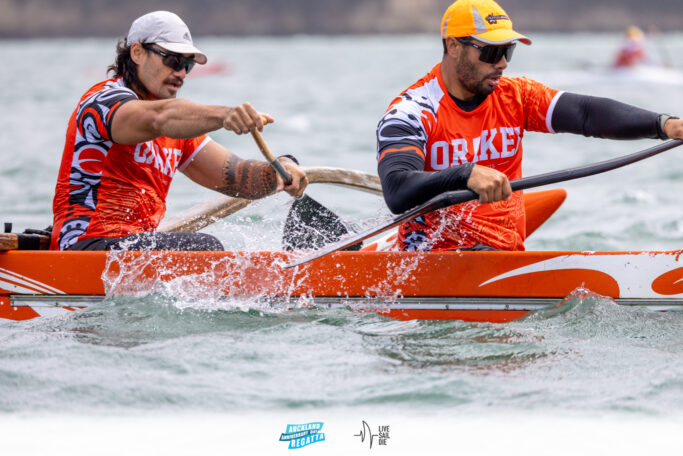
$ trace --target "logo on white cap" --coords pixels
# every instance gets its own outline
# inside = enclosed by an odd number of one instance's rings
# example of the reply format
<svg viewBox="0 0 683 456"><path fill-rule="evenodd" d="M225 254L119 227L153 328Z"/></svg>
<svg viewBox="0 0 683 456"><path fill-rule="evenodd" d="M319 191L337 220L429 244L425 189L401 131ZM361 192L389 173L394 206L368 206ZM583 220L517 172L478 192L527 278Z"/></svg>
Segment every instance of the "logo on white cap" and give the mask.
<svg viewBox="0 0 683 456"><path fill-rule="evenodd" d="M195 54L195 61L200 64L205 64L207 60L206 55L194 46L190 32L187 26L178 15L167 11L156 11L144 15L135 20L132 24L126 39L128 46L135 42L148 43L154 43L171 52L182 54Z"/></svg>

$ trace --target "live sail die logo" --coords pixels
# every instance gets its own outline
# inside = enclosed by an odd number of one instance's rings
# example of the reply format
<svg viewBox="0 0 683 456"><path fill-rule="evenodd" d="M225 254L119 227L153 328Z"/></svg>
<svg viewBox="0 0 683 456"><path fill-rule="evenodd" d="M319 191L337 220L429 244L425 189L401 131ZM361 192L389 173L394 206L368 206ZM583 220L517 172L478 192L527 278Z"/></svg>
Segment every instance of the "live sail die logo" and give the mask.
<svg viewBox="0 0 683 456"><path fill-rule="evenodd" d="M325 434L321 431L324 424L323 422L309 422L311 423L295 424L287 424L286 432L282 433L279 439L281 441L289 442L288 449L296 449L305 447L305 446L325 440Z"/></svg>
<svg viewBox="0 0 683 456"><path fill-rule="evenodd" d="M360 432L358 434L354 434L354 437L359 437L363 444L367 439L369 446L371 450L376 441L378 445L386 445L389 438L390 425L381 425L377 427L377 432L373 433L370 425L363 419L361 426Z"/></svg>

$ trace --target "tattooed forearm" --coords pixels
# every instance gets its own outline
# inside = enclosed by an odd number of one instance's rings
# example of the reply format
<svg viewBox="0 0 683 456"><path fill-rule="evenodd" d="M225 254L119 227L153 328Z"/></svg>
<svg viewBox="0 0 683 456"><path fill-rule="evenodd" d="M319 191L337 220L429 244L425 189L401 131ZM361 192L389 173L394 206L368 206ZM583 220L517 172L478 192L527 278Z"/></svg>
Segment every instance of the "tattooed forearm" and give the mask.
<svg viewBox="0 0 683 456"><path fill-rule="evenodd" d="M269 195L275 191L277 183L275 172L269 164L265 162L254 160L243 160L236 156L232 155L226 161L223 168L223 174L224 186L217 190L229 196L238 197L248 199L257 199Z"/></svg>

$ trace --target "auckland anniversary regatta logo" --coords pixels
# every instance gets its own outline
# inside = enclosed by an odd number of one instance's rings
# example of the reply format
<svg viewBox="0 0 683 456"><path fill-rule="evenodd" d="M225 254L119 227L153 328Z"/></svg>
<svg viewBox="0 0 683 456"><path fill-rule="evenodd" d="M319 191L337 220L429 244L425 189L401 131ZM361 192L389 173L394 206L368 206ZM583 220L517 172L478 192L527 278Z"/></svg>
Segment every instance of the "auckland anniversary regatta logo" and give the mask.
<svg viewBox="0 0 683 456"><path fill-rule="evenodd" d="M309 422L311 423L297 424L287 424L286 432L282 433L279 439L281 441L289 442L288 449L293 449L302 448L308 445L325 440L325 434L321 431L324 424L323 422Z"/></svg>

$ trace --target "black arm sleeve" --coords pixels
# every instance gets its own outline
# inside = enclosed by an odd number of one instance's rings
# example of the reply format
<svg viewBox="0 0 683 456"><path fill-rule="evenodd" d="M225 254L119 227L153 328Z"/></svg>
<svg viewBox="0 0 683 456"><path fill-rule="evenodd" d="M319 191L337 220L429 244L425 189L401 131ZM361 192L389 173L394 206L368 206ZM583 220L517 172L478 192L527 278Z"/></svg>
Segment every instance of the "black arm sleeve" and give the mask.
<svg viewBox="0 0 683 456"><path fill-rule="evenodd" d="M565 132L579 134L587 136L611 139L639 139L643 138L662 139L669 139L660 131L659 122L659 114L606 98L588 96L571 93L563 93L558 100L551 119L553 129L557 132Z"/></svg>
<svg viewBox="0 0 683 456"><path fill-rule="evenodd" d="M424 172L424 160L414 152L407 152L395 151L388 154L381 159L378 165L378 174L380 178L386 204L393 213L401 213L427 201L433 197L446 191L463 189L467 189L467 182L474 166L473 162L436 172Z"/></svg>

